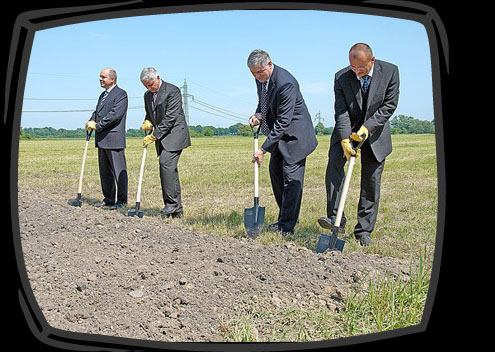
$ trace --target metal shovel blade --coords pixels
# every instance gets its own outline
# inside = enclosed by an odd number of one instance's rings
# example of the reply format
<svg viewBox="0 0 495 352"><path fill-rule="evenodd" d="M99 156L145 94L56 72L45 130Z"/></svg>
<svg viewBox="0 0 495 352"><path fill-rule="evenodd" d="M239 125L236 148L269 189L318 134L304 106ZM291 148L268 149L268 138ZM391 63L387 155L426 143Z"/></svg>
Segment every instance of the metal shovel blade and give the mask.
<svg viewBox="0 0 495 352"><path fill-rule="evenodd" d="M77 197L78 198L70 200L69 203L70 205L80 207L82 206L82 201L80 192L79 194L78 192Z"/></svg>
<svg viewBox="0 0 495 352"><path fill-rule="evenodd" d="M140 210L140 205L138 201L134 210L130 209L129 210L127 215L130 216L138 216L139 218L143 218L144 213L141 211Z"/></svg>
<svg viewBox="0 0 495 352"><path fill-rule="evenodd" d="M319 238L316 249L316 253L322 253L326 251L327 250L337 250L341 252L342 252L345 244L345 240L343 240L337 237L336 234L332 234L334 235L320 235Z"/></svg>
<svg viewBox="0 0 495 352"><path fill-rule="evenodd" d="M265 207L261 207L256 205L252 208L245 208L244 217L244 223L246 230L247 234L253 239L257 237L261 231L263 227L265 215Z"/></svg>
<svg viewBox="0 0 495 352"><path fill-rule="evenodd" d="M345 244L345 240L338 238L338 233L344 234L345 232L344 227L338 226L338 227L333 224L329 218L322 217L318 219L319 225L324 228L332 231L332 234L324 235L320 235L319 238L316 249L316 253L322 253L328 250L337 250L342 252Z"/></svg>

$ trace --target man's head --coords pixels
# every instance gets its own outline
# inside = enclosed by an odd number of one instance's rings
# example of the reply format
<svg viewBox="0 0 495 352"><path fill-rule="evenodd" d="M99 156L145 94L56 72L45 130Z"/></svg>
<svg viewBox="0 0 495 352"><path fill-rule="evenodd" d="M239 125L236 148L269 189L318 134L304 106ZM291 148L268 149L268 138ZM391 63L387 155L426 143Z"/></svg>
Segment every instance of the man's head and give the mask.
<svg viewBox="0 0 495 352"><path fill-rule="evenodd" d="M117 75L115 71L111 68L104 68L100 73L99 79L100 81L100 86L106 90L108 89L117 83Z"/></svg>
<svg viewBox="0 0 495 352"><path fill-rule="evenodd" d="M248 66L255 79L262 83L268 80L272 73L273 69L273 64L268 53L262 50L255 50L251 52L248 58L247 63Z"/></svg>
<svg viewBox="0 0 495 352"><path fill-rule="evenodd" d="M360 78L367 74L371 69L375 59L373 55L372 50L367 44L363 43L357 43L352 46L349 52L349 59L351 68Z"/></svg>
<svg viewBox="0 0 495 352"><path fill-rule="evenodd" d="M160 86L160 77L156 69L152 67L146 67L141 71L140 78L140 79L142 83L145 87L146 89L153 93L157 92Z"/></svg>

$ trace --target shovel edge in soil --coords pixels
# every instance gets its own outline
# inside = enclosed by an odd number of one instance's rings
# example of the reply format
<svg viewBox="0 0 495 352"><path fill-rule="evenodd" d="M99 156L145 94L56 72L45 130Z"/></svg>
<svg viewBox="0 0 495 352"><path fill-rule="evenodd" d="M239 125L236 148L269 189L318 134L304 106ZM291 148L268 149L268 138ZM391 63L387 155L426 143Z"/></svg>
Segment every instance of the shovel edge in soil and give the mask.
<svg viewBox="0 0 495 352"><path fill-rule="evenodd" d="M78 185L77 198L69 201L69 204L73 206L81 207L82 205L82 182L84 173L85 163L87 155L88 146L90 138L93 132L93 130L87 130L86 133L86 140L84 152L82 162L79 181Z"/></svg>
<svg viewBox="0 0 495 352"><path fill-rule="evenodd" d="M257 162L254 162L254 206L251 208L245 208L244 215L244 223L246 231L249 237L253 238L253 239L257 237L261 231L263 227L265 214L265 207L259 207L259 202L258 173L259 173L258 166ZM251 124L250 126L253 133L254 141L254 151L256 152L258 149L258 137L261 126L261 123L255 132Z"/></svg>
<svg viewBox="0 0 495 352"><path fill-rule="evenodd" d="M345 244L345 240L339 238L338 233L345 233L345 230L340 226L344 207L348 191L353 168L356 160L356 155L352 155L349 160L348 168L346 173L341 196L338 207L335 223L332 224L323 218L318 219L318 223L324 228L332 230L332 234L320 235L318 241L316 249L316 253L322 253L328 250L337 250L342 252ZM363 139L354 150L358 151L366 140Z"/></svg>
<svg viewBox="0 0 495 352"><path fill-rule="evenodd" d="M262 230L264 222L265 212L265 207L259 207L259 198L255 196L254 201L254 206L251 208L245 208L244 215L244 223L248 236L252 238L256 238Z"/></svg>
<svg viewBox="0 0 495 352"><path fill-rule="evenodd" d="M147 151L147 145L143 150L142 160L141 163L139 176L138 183L138 187L136 197L136 205L134 210L130 209L127 214L128 216L132 217L137 215L139 218L143 218L144 214L140 209L140 205L141 191L142 184L144 172L144 168L146 159ZM153 132L152 130L147 133L145 131L145 135L149 135Z"/></svg>

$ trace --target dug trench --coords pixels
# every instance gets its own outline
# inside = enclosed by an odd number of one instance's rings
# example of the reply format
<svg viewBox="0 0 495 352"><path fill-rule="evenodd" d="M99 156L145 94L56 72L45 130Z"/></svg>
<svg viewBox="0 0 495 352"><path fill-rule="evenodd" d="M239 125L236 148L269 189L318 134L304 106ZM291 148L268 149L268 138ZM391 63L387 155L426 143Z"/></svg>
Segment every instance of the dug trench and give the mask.
<svg viewBox="0 0 495 352"><path fill-rule="evenodd" d="M410 262L404 260L361 253L331 252L319 254L288 241L281 245L265 245L249 238L232 238L185 230L158 217L128 217L124 213L96 208L87 204L77 207L67 204L71 195L50 193L40 190L18 190L19 226L23 256L30 285L44 318L51 327L68 331L158 341L224 341L226 326L244 314L258 310L270 312L285 311L290 307L305 309L316 307L327 310L331 314L337 314L345 309L344 301L347 295L358 290L365 290L365 282L381 275L403 278L409 275ZM269 339L260 332L259 341Z"/></svg>

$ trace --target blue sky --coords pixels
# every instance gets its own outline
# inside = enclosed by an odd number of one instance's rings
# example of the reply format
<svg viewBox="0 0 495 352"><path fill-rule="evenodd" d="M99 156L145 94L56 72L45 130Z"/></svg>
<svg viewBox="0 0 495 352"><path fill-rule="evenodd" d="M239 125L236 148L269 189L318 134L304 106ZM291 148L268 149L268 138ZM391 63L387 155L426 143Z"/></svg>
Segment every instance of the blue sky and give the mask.
<svg viewBox="0 0 495 352"><path fill-rule="evenodd" d="M348 50L355 42L364 42L372 46L375 58L398 64L401 84L399 104L394 116L402 114L429 121L433 119L433 104L430 50L426 31L423 25L414 21L377 16L323 11L301 10L237 10L143 16L88 22L59 27L36 32L28 68L21 122L22 127L82 128L91 115L101 90L98 79L101 69L112 66L117 72L119 86L127 91L129 98L127 128L139 128L144 118L143 97L145 90L138 77L143 67L154 66L164 80L181 87L187 81L188 91L195 99L189 98L189 124L225 127L241 122L245 123L257 106L256 83L245 63L252 49L262 49L268 52L275 64L285 68L296 77L313 120L319 111L326 127L334 126L334 110L333 81L335 72L348 65ZM71 112L26 112L31 111L58 111L62 110L92 110Z"/></svg>

